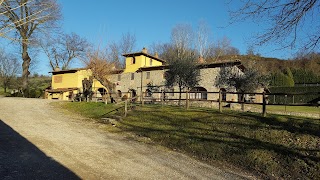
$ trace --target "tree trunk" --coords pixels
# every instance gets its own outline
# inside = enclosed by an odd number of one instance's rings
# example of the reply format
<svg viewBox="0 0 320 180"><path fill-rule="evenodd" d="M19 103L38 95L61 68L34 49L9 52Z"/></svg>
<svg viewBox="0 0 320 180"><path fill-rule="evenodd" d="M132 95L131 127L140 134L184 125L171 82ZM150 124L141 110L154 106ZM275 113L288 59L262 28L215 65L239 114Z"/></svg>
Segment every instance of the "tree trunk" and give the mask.
<svg viewBox="0 0 320 180"><path fill-rule="evenodd" d="M98 81L106 88L107 92L108 95L106 95L105 100L105 104L107 104L108 98L109 95L111 97L109 98L114 97L113 94L113 89L109 86L111 86L110 83L111 82L109 82L106 80L105 80L102 78L95 76L93 77Z"/></svg>
<svg viewBox="0 0 320 180"><path fill-rule="evenodd" d="M186 92L186 108L188 111L189 107L189 87Z"/></svg>
<svg viewBox="0 0 320 180"><path fill-rule="evenodd" d="M22 83L23 95L24 97L28 97L28 91L29 77L30 73L29 70L31 59L29 55L28 54L28 44L27 40L23 40L22 43L22 57L23 61L22 68L23 72L22 73Z"/></svg>
<svg viewBox="0 0 320 180"><path fill-rule="evenodd" d="M245 106L244 102L245 104L245 96L244 92L242 92L241 97L241 110L244 111L245 111L245 107L243 106Z"/></svg>

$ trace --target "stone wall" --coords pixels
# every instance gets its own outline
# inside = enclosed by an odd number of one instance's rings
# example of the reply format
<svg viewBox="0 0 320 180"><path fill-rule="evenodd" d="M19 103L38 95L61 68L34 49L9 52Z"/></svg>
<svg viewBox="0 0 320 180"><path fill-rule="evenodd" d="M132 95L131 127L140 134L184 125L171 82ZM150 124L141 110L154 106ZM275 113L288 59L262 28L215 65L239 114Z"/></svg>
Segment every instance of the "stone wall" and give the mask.
<svg viewBox="0 0 320 180"><path fill-rule="evenodd" d="M165 81L164 74L166 70L153 70L151 71L145 71L141 72L127 73L115 74L110 77L110 80L115 83L115 92L121 92L123 97L124 93L125 94L130 97L133 95L132 90L134 90L137 96L141 97L141 84L142 86L143 97L147 95L148 83L159 88L152 89L160 92L165 90L167 93L164 95L168 98L173 99L179 99L179 87L174 85L173 89L169 89L165 87ZM220 67L216 67L214 68L206 68L200 69L200 81L198 87L202 87L208 92L218 92L219 88L214 85L218 74L220 70ZM218 94L207 93L207 100L218 100L219 96ZM227 94L227 101L237 101L237 95ZM159 99L163 96L159 93L155 93L151 96L156 99ZM197 97L196 93L190 95L190 97ZM182 94L182 99L186 98L186 94ZM142 73L142 79L140 78ZM198 96L200 92L199 91Z"/></svg>

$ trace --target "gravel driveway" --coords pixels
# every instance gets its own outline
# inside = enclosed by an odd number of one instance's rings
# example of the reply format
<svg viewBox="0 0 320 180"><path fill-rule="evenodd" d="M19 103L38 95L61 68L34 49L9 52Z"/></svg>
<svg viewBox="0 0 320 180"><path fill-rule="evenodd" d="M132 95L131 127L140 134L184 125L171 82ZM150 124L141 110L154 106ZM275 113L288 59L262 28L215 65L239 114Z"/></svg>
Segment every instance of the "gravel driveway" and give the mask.
<svg viewBox="0 0 320 180"><path fill-rule="evenodd" d="M0 179L242 179L253 178L250 176L245 176L240 173L207 165L182 154L160 147L134 141L117 134L108 133L98 128L98 125L89 121L79 121L80 117L74 115L66 114L52 107L49 100L16 98L8 98L0 97Z"/></svg>

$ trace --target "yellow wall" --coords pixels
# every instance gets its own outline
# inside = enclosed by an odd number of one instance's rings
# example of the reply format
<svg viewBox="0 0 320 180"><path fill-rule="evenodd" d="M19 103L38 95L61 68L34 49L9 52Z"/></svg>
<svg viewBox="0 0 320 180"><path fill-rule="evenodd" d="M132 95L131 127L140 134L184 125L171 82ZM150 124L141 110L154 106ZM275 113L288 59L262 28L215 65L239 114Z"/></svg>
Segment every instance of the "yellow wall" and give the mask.
<svg viewBox="0 0 320 180"><path fill-rule="evenodd" d="M92 74L93 73L89 70L78 70L77 72L71 73L72 72L61 74L57 74L52 76L52 89L71 88L77 88L82 89L82 80L86 78L89 79L89 78ZM96 88L104 88L104 87L100 82L95 79L93 81L93 87Z"/></svg>
<svg viewBox="0 0 320 180"><path fill-rule="evenodd" d="M92 72L89 70L82 69L84 70L78 70L75 72L71 72L72 70L64 72L61 72L61 74L56 74L52 76L52 89L55 90L59 89L78 88L78 90L73 90L73 94L76 94L82 91L82 82L86 77L88 80L91 75L92 77ZM136 72L139 68L144 67L157 66L161 66L162 62L159 61L151 58L144 55L138 55L140 56L135 56L135 62L133 65L133 57L126 57L126 67L124 71L124 73L129 73ZM62 93L58 92L48 94L48 99L52 99L53 98L55 99L68 100L69 92L67 91ZM100 82L95 79L93 81L92 87L92 91L97 92L98 88L103 88L107 90ZM149 62L152 61L152 63Z"/></svg>
<svg viewBox="0 0 320 180"><path fill-rule="evenodd" d="M85 78L89 79L92 74L93 73L89 70L78 70L75 72L67 72L60 74L56 74L52 76L52 88L53 90L62 89L74 88L78 88L78 90L72 90L74 95L79 93L79 91L82 91L82 82ZM60 92L48 93L48 99L52 99L69 100L69 95L70 95L69 91L65 91L67 92ZM99 88L103 88L107 90L100 82L95 79L93 79L92 89L95 93Z"/></svg>
<svg viewBox="0 0 320 180"><path fill-rule="evenodd" d="M150 65L150 60L151 58L147 57L143 55L139 55L141 56L135 56L135 64L131 63L133 62L133 57L126 57L126 67L124 71L124 73L131 72L135 72L141 67L159 66L163 65L161 64L163 63L154 59L152 59L152 65L151 63Z"/></svg>
<svg viewBox="0 0 320 180"><path fill-rule="evenodd" d="M77 85L76 87L80 89L82 89L82 80L86 79L85 78L89 79L92 74L92 72L88 70L80 70L76 72L77 76Z"/></svg>
<svg viewBox="0 0 320 180"><path fill-rule="evenodd" d="M92 89L93 91L97 91L99 88L103 88L107 90L98 80L94 79L93 78L93 82Z"/></svg>
<svg viewBox="0 0 320 180"><path fill-rule="evenodd" d="M79 87L78 84L79 84L78 79L78 73L76 72L77 73L73 73L57 74L52 76L52 89L66 88L70 88Z"/></svg>

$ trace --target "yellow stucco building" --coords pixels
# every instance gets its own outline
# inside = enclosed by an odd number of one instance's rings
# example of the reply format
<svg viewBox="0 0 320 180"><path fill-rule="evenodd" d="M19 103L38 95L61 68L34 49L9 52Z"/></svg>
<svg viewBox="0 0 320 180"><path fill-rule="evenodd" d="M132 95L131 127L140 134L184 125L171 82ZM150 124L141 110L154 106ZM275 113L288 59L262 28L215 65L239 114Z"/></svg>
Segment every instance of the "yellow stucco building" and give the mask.
<svg viewBox="0 0 320 180"><path fill-rule="evenodd" d="M89 69L79 68L81 69L59 70L57 70L52 72L52 78L51 89L46 91L46 95L47 99L71 100L73 99L75 95L83 92L83 86L82 84L84 79L88 79L88 81L91 77L92 73ZM105 91L106 91L106 88L98 81L94 79L93 78L92 90L95 91L101 91L101 89Z"/></svg>
<svg viewBox="0 0 320 180"><path fill-rule="evenodd" d="M83 79L93 79L92 88L95 97L100 97L104 95L107 90L100 82L92 78L92 74L91 70L83 68L78 69L60 70L58 69L52 72L52 80L51 89L46 91L46 99L73 100L76 94L83 93ZM142 67L146 67L161 66L165 61L157 57L157 55L153 56L149 55L144 47L141 52L125 54L123 56L125 57L126 67L125 69L120 71L123 75L124 74L130 75L135 72ZM112 79L118 78L116 73ZM115 81L115 85L117 80L112 80Z"/></svg>
<svg viewBox="0 0 320 180"><path fill-rule="evenodd" d="M166 62L165 61L159 58L157 54L154 56L151 55L147 53L147 51L144 47L141 52L126 54L122 55L127 58L125 60L126 64L126 68L125 68L123 73L131 73L136 72L139 68L144 67L151 67L164 65L162 64Z"/></svg>

